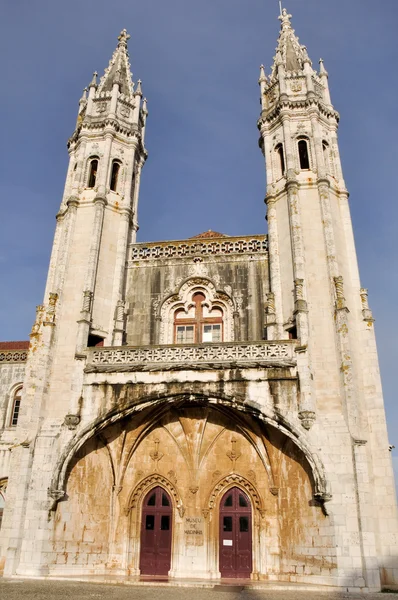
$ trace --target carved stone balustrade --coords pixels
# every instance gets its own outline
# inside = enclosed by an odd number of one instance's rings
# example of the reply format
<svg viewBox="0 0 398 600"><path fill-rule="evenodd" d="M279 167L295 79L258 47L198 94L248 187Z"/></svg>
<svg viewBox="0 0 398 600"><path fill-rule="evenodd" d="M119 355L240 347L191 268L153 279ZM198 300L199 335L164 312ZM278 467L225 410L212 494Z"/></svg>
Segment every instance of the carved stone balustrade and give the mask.
<svg viewBox="0 0 398 600"><path fill-rule="evenodd" d="M129 347L98 347L89 349L86 372L112 372L150 370L172 370L189 369L204 370L213 369L270 367L271 368L296 366L295 353L296 340L285 340L283 341L263 341L239 343L230 342L195 345L172 345Z"/></svg>
<svg viewBox="0 0 398 600"><path fill-rule="evenodd" d="M134 261L139 260L153 260L171 258L188 258L198 256L234 255L251 254L267 254L268 250L268 241L267 236L261 235L252 236L202 239L192 239L181 241L142 243L132 245L130 251L130 260Z"/></svg>

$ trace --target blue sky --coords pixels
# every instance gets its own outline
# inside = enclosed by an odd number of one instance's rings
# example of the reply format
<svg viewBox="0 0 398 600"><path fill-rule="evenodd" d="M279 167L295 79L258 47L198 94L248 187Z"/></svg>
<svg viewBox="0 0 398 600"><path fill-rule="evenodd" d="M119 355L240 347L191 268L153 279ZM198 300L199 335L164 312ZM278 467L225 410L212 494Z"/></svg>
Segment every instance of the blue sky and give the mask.
<svg viewBox="0 0 398 600"><path fill-rule="evenodd" d="M66 2L15 0L3 5L0 33L2 72L0 159L0 196L2 209L0 223L0 339L26 339L34 319L35 305L41 302L57 212L61 198L68 159L65 142L74 129L79 97L96 69L101 75L116 45L118 32L125 26L131 35L129 46L134 80L141 78L149 109L146 143L150 154L143 174L139 208L140 240L177 239L191 236L209 228L233 235L265 232L264 213L265 174L256 125L259 112L258 70L262 62L270 69L279 29L277 0L111 0L70 0ZM293 15L293 25L315 64L322 57L328 70L333 104L341 114L340 143L345 178L351 194L351 207L363 287L368 287L370 304L374 312L391 442L397 446L393 459L398 474L398 406L396 399L395 372L398 340L395 329L398 283L396 234L398 210L396 183L398 126L396 117L398 46L396 40L398 4L395 0L333 0L286 0L286 6Z"/></svg>

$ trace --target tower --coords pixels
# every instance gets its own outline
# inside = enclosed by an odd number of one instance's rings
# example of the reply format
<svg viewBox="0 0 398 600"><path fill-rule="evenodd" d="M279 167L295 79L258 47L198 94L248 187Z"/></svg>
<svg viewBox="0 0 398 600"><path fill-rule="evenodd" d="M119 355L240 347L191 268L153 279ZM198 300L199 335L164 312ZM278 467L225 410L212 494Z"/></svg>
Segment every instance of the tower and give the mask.
<svg viewBox="0 0 398 600"><path fill-rule="evenodd" d="M3 556L6 560L6 573L14 573L17 566L31 574L45 573L49 570L42 554L48 541L45 533L42 543L25 537L23 531L26 518L35 519L39 528L45 526L46 501L36 502L40 494L27 496L26 487L33 479L42 489L51 487L51 472L44 466L50 464L56 438L51 432L53 423L58 421L71 430L79 423L85 351L89 346L104 345L120 346L123 342L126 314L125 291L125 268L128 244L135 242L138 227L137 212L141 170L148 155L144 144L148 102L142 96L141 80L133 84L127 45L129 37L125 28L118 37L118 43L104 74L98 84L96 72L80 100L75 130L68 142L69 163L62 202L59 209L43 304L37 307L36 318L30 336L30 352L24 380L23 407L18 425L21 438L29 441L18 446L12 457L10 469L16 479L10 478L8 488L9 508L13 498L25 498L12 512L6 513L2 528ZM16 532L14 539L18 552L6 548L11 535ZM50 490L50 504L58 497ZM32 560L31 553L36 550L36 558Z"/></svg>
<svg viewBox="0 0 398 600"><path fill-rule="evenodd" d="M327 72L321 59L319 73L314 70L305 46L301 45L291 25L291 15L284 9L280 17L281 29L271 74L268 79L262 65L259 80L262 110L258 125L261 134L260 145L265 157L267 184L266 196L270 266L270 290L267 308L267 330L269 339L298 338L296 350L300 383L299 418L315 444L323 448L323 459L330 474L333 493L330 504L331 512L337 497L341 499L346 518L336 516L342 532L339 544L357 547L338 560L342 572L352 566L368 587L378 587L379 566L384 574L390 573L393 583L398 574L393 568L397 529L396 501L374 332L374 321L369 307L367 290L361 287L348 200L340 159L337 133L339 117L331 102ZM355 559L351 553L359 551L362 559Z"/></svg>

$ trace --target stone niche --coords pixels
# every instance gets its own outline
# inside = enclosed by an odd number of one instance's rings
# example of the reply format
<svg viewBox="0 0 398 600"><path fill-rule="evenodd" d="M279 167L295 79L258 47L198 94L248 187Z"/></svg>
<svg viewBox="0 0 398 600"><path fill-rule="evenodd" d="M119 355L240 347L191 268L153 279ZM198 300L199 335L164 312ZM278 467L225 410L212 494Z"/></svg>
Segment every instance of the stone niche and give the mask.
<svg viewBox="0 0 398 600"><path fill-rule="evenodd" d="M313 497L312 473L305 457L295 444L275 428L265 425L255 418L222 405L181 404L177 406L162 401L131 417L119 421L96 434L81 447L69 465L65 499L58 504L54 524L54 560L51 572L96 573L109 572L139 576L142 504L149 491L156 486L164 487L172 501L172 536L170 576L216 578L220 576L218 559L219 547L219 508L221 497L233 486L240 488L250 500L252 513L253 578L276 580L299 580L301 576L331 576L336 563L332 524Z"/></svg>

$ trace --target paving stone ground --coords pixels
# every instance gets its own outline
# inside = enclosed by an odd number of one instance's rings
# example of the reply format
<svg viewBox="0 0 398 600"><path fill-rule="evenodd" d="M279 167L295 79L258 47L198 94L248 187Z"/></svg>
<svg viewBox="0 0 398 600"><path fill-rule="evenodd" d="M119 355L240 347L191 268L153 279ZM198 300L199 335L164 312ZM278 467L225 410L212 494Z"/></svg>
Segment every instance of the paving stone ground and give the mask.
<svg viewBox="0 0 398 600"><path fill-rule="evenodd" d="M113 585L64 581L9 579L0 579L0 600L92 600L96 599L113 600L319 600L398 600L398 593L364 594L334 592L326 593L316 591L312 592L300 590L295 591L275 590L247 590L240 586L224 586L216 585L212 588L165 587Z"/></svg>

